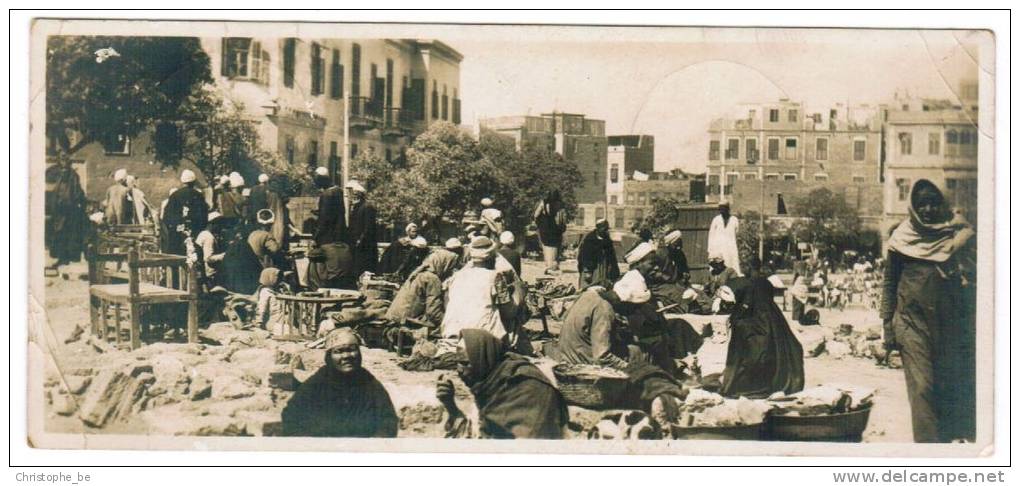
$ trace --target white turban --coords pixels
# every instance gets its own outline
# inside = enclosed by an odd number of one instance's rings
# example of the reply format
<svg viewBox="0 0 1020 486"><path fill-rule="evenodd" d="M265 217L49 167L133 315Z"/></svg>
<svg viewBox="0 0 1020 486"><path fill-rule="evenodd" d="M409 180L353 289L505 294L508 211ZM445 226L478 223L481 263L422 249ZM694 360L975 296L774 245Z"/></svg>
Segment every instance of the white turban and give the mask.
<svg viewBox="0 0 1020 486"><path fill-rule="evenodd" d="M723 302L735 303L735 295L731 288L727 286L721 286L716 292L716 296L720 298Z"/></svg>
<svg viewBox="0 0 1020 486"><path fill-rule="evenodd" d="M651 293L648 288L642 275L636 270L630 270L621 279L614 284L613 290L623 302L638 304L647 303L651 298Z"/></svg>
<svg viewBox="0 0 1020 486"><path fill-rule="evenodd" d="M275 216L272 210L267 209L263 209L258 211L257 216L257 220L259 224L264 224L266 225L274 223L275 219Z"/></svg>
<svg viewBox="0 0 1020 486"><path fill-rule="evenodd" d="M412 247L419 248L429 248L429 242L420 236L410 241Z"/></svg>
<svg viewBox="0 0 1020 486"><path fill-rule="evenodd" d="M245 184L243 177L237 172L232 172L229 176L230 183L233 188L243 187Z"/></svg>
<svg viewBox="0 0 1020 486"><path fill-rule="evenodd" d="M316 168L315 173L318 176L327 177L329 176L329 172L327 168L325 167L321 167L321 166Z"/></svg>
<svg viewBox="0 0 1020 486"><path fill-rule="evenodd" d="M345 188L349 189L353 192L358 193L365 193L366 189L356 180L352 180L346 183Z"/></svg>
<svg viewBox="0 0 1020 486"><path fill-rule="evenodd" d="M502 220L502 212L498 209L489 207L481 211L481 217L485 220L490 220L494 222Z"/></svg>
<svg viewBox="0 0 1020 486"><path fill-rule="evenodd" d="M121 168L121 169L116 170L113 177L116 182L119 182L125 179L128 175L126 169Z"/></svg>
<svg viewBox="0 0 1020 486"><path fill-rule="evenodd" d="M505 231L500 234L499 238L500 244L507 246L511 246L514 244L515 238L513 233L509 231Z"/></svg>
<svg viewBox="0 0 1020 486"><path fill-rule="evenodd" d="M648 242L641 242L625 256L626 263L633 264L638 262L648 255L655 251L655 246Z"/></svg>
<svg viewBox="0 0 1020 486"><path fill-rule="evenodd" d="M683 291L681 298L685 302L689 302L695 300L698 296L697 291L692 288L688 288Z"/></svg>
<svg viewBox="0 0 1020 486"><path fill-rule="evenodd" d="M123 180L129 185L131 185L135 183L136 179L134 176L130 175L129 175Z"/></svg>
<svg viewBox="0 0 1020 486"><path fill-rule="evenodd" d="M709 254L708 262L709 260L710 264L712 262L724 262L725 260L721 253L715 252L713 252Z"/></svg>
<svg viewBox="0 0 1020 486"><path fill-rule="evenodd" d="M409 224L405 226L405 234L409 234L412 230L416 231L419 229L418 228L417 224L413 223L409 223Z"/></svg>
<svg viewBox="0 0 1020 486"><path fill-rule="evenodd" d="M675 230L666 235L663 240L667 245L673 244L681 239L682 235L681 231Z"/></svg>
<svg viewBox="0 0 1020 486"><path fill-rule="evenodd" d="M269 177L267 174L263 173L258 176L258 182L263 183L265 183L269 181Z"/></svg>
<svg viewBox="0 0 1020 486"><path fill-rule="evenodd" d="M482 206L487 207L488 207L492 206L493 202L494 201L490 198L486 197L481 200L481 202Z"/></svg>
<svg viewBox="0 0 1020 486"><path fill-rule="evenodd" d="M221 213L220 213L216 211L213 211L208 214L207 219L208 222L211 222L221 217Z"/></svg>
<svg viewBox="0 0 1020 486"><path fill-rule="evenodd" d="M445 243L445 248L451 250L455 250L463 247L463 244L460 239L456 238L449 238Z"/></svg>
<svg viewBox="0 0 1020 486"><path fill-rule="evenodd" d="M196 175L192 170L186 169L182 171L180 178L181 183L190 183L196 181Z"/></svg>

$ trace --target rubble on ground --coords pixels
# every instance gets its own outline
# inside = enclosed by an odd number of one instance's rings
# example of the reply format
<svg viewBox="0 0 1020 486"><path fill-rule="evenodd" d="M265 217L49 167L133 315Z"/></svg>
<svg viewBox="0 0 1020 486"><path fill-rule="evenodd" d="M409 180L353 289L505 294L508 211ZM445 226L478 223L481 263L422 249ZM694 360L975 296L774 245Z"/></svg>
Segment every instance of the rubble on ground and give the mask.
<svg viewBox="0 0 1020 486"><path fill-rule="evenodd" d="M874 360L880 363L885 361L886 353L883 344L880 324L858 328L850 324L843 323L835 329L821 326L802 326L795 329L796 334L802 345L806 359L825 355L837 359L842 359L849 356Z"/></svg>

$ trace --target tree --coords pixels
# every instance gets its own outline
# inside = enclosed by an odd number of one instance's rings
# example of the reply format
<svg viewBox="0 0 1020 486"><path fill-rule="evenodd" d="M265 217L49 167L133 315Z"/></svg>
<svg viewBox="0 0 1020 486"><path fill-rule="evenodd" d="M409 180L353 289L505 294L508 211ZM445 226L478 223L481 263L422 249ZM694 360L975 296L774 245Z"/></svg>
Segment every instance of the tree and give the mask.
<svg viewBox="0 0 1020 486"><path fill-rule="evenodd" d="M203 87L212 82L209 59L196 38L157 37L73 36L51 36L47 44L46 107L46 134L57 141L58 156L68 156L90 143L99 142L109 145L122 136L132 137L161 123L187 122L204 96Z"/></svg>
<svg viewBox="0 0 1020 486"><path fill-rule="evenodd" d="M806 219L794 225L794 232L800 240L811 242L817 246L844 249L855 245L861 227L861 223L856 209L849 205L841 194L837 194L826 188L813 189L807 196L800 199L794 209L794 214Z"/></svg>
<svg viewBox="0 0 1020 486"><path fill-rule="evenodd" d="M387 161L372 150L359 153L351 162L350 177L362 183L369 192L374 207L381 222L391 224L403 223L413 216L413 212L407 211L410 198L401 188L403 183L402 176L407 170L399 168L395 162Z"/></svg>

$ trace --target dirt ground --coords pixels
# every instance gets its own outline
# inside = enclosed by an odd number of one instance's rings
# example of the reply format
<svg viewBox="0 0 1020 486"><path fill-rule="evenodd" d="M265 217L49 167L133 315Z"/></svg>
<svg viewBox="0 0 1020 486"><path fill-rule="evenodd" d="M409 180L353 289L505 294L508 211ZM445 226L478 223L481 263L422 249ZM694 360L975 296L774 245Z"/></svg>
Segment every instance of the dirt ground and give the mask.
<svg viewBox="0 0 1020 486"><path fill-rule="evenodd" d="M910 413L902 370L878 367L873 360L848 356L838 359L824 354L818 357L804 359L806 386L828 383L844 383L874 388L877 392L868 427L864 435L865 442L911 442ZM88 283L78 277L85 272L84 263L62 268L67 276L47 277L45 298L48 326L43 332L59 369L87 368L98 364L103 358L81 340L66 345L64 341L78 325L88 329ZM368 353L364 365L383 381L402 385L420 385L420 393L430 393L440 372L412 373L401 370L382 353ZM841 324L850 324L859 329L880 324L876 310L849 307L844 311L820 309L822 326L834 329ZM707 340L697 355L705 373L721 372L726 357L726 344ZM46 413L46 429L50 431L79 433L84 431L84 426L73 418ZM524 279L533 282L542 272L541 262L524 260ZM563 264L559 280L576 284L577 274L573 260ZM105 428L103 432L129 433L139 430L140 425L128 422ZM558 322L549 319L550 331L558 333ZM541 321L533 320L528 327L541 329ZM796 332L800 325L792 322L791 327Z"/></svg>

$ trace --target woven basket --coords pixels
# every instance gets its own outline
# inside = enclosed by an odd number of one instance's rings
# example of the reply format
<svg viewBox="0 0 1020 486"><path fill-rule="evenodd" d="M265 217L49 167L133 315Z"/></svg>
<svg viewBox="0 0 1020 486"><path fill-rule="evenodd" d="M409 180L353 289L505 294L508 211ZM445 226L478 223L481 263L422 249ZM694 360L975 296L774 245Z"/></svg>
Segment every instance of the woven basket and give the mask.
<svg viewBox="0 0 1020 486"><path fill-rule="evenodd" d="M569 404L594 409L604 409L616 407L626 396L628 382L627 378L605 377L595 376L587 374L581 375L570 373L567 365L560 364L553 367L553 374L557 381L558 388L564 398Z"/></svg>

